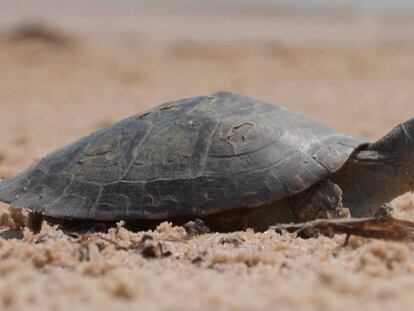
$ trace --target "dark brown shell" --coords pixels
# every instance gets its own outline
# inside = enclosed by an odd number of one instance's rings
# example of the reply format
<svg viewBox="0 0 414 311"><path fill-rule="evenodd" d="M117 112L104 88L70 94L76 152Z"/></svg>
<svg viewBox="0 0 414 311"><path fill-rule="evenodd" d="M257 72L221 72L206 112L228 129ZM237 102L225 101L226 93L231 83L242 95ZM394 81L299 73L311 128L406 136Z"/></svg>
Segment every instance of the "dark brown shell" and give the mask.
<svg viewBox="0 0 414 311"><path fill-rule="evenodd" d="M55 217L101 220L160 219L181 216L201 216L240 207L256 207L272 201L276 201L303 191L341 168L351 154L362 142L286 109L277 107L246 97L227 92L221 92L209 96L186 99L161 105L147 112L126 119L112 126L89 135L43 158L40 162L12 178L0 182L0 201L11 203L14 207L25 208Z"/></svg>

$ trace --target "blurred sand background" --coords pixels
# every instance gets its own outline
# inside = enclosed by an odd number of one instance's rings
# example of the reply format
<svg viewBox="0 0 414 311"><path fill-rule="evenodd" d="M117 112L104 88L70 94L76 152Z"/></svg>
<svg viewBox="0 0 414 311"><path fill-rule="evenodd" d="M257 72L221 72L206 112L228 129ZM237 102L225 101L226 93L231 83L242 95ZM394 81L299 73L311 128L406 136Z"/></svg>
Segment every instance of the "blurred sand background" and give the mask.
<svg viewBox="0 0 414 311"><path fill-rule="evenodd" d="M0 179L10 176L56 148L92 131L166 101L224 90L230 90L293 109L348 133L370 140L378 139L398 123L414 116L414 15L407 11L383 10L295 10L265 6L221 6L199 7L172 2L167 6L144 4L111 6L109 1L74 2L46 1L0 1ZM162 224L156 231L133 233L122 228L81 237L65 235L57 228L46 226L40 234L34 235L25 229L19 239L0 239L0 307L13 310L117 310L121 307L150 310L412 310L414 283L414 245L352 238L347 247L341 247L344 237L303 240L288 234L241 232L229 234L207 234L191 237L181 228ZM396 201L396 216L414 220L414 196L407 194ZM19 226L19 219L2 204L0 220L5 230ZM43 33L32 26L27 28L28 22L45 26Z"/></svg>

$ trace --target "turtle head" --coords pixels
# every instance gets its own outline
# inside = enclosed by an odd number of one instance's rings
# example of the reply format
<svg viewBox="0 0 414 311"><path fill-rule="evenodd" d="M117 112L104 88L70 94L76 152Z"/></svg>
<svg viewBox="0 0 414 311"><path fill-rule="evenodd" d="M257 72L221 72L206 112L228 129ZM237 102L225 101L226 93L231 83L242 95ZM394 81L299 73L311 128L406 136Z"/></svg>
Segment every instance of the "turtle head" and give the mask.
<svg viewBox="0 0 414 311"><path fill-rule="evenodd" d="M405 158L407 162L411 159L414 159L414 118L402 123L393 129L392 131L376 142L368 145L367 150L376 151L380 153L393 155L399 158Z"/></svg>
<svg viewBox="0 0 414 311"><path fill-rule="evenodd" d="M414 118L397 126L382 138L373 143L364 145L356 151L354 153L346 164L334 177L344 192L344 205L350 208L352 216L371 216L377 212L382 205L389 202L396 197L414 189Z"/></svg>
<svg viewBox="0 0 414 311"><path fill-rule="evenodd" d="M365 150L360 153L358 157L362 159L362 167L370 166L371 168L367 170L368 176L372 184L376 185L376 190L371 190L371 195L379 199L382 204L386 203L398 196L410 191L414 191L414 118L400 124L378 141L368 145ZM364 154L368 157L364 160Z"/></svg>

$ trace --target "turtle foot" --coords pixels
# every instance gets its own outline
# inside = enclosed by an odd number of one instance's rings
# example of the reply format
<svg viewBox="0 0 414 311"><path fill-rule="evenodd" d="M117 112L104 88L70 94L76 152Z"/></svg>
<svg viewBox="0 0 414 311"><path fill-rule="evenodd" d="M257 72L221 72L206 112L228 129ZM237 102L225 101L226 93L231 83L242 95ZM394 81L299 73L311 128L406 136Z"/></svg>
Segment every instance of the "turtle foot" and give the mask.
<svg viewBox="0 0 414 311"><path fill-rule="evenodd" d="M342 206L342 191L339 186L329 180L327 180L320 183L307 191L302 195L300 195L298 200L294 204L294 212L298 222L305 222L317 219L321 219L328 218L326 219L349 218L350 216L350 211Z"/></svg>

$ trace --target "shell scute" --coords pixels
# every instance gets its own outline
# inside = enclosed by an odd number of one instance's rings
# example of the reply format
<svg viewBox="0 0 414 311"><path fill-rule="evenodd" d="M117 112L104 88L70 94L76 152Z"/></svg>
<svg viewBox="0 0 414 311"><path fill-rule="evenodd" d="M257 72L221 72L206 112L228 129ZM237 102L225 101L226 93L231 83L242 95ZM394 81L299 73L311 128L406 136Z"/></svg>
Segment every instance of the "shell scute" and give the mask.
<svg viewBox="0 0 414 311"><path fill-rule="evenodd" d="M305 190L341 168L353 151L363 142L286 109L274 106L243 96L228 92L221 92L212 95L170 102L91 134L45 157L37 164L18 175L0 183L0 200L10 203L14 206L27 208L50 216L99 220L160 219L182 216L201 216L240 207L255 207L286 198Z"/></svg>

